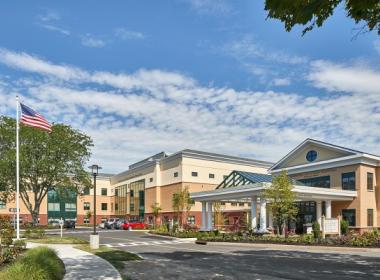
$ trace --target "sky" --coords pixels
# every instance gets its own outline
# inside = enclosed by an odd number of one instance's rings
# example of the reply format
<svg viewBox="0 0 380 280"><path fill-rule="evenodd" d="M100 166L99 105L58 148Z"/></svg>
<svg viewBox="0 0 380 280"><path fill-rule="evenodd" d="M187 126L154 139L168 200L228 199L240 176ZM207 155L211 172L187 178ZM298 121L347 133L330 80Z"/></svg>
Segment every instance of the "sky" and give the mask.
<svg viewBox="0 0 380 280"><path fill-rule="evenodd" d="M307 137L380 155L380 37L373 31L355 37L359 26L347 17L343 8L339 7L325 25L302 36L302 26L287 33L279 20L267 19L263 1L238 0L116 1L3 1L0 14L0 115L15 117L15 97L20 94L22 102L39 112L50 122L67 124L91 136L94 141L90 163L102 165L104 172L116 173L128 169L128 165L162 151L170 153L185 149L193 149L276 162Z"/></svg>

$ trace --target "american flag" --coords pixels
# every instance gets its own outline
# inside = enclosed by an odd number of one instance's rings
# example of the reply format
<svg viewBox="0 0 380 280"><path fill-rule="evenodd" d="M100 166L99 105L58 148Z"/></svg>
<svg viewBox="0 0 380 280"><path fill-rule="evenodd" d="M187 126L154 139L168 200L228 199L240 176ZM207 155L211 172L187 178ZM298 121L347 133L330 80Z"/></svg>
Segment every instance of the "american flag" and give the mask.
<svg viewBox="0 0 380 280"><path fill-rule="evenodd" d="M22 113L21 118L21 123L28 126L34 127L48 131L49 133L52 131L51 127L52 127L50 123L48 123L44 117L29 107L21 103L20 104Z"/></svg>

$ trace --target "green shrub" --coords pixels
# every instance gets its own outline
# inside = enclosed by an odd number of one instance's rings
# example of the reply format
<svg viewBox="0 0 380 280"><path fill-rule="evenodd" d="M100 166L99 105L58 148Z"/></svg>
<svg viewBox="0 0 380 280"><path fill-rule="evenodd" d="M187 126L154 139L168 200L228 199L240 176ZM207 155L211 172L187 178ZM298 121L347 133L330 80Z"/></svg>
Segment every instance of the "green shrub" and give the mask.
<svg viewBox="0 0 380 280"><path fill-rule="evenodd" d="M13 264L9 266L0 273L0 279L5 280L22 280L26 279L41 280L58 280L62 279L65 272L64 266L61 260L57 256L54 250L50 249L46 247L37 247L39 248L32 249L27 252L23 258L17 261Z"/></svg>
<svg viewBox="0 0 380 280"><path fill-rule="evenodd" d="M27 228L29 229L26 229L23 235L23 238L28 238L28 239L32 237L32 233L31 229Z"/></svg>
<svg viewBox="0 0 380 280"><path fill-rule="evenodd" d="M23 240L15 240L13 244L15 248L19 249L20 250L26 249L26 242Z"/></svg>
<svg viewBox="0 0 380 280"><path fill-rule="evenodd" d="M321 233L320 226L319 222L315 221L312 224L312 229L313 235L315 239L319 239L321 237Z"/></svg>
<svg viewBox="0 0 380 280"><path fill-rule="evenodd" d="M342 219L340 222L341 232L342 235L346 235L348 234L349 224L347 220Z"/></svg>

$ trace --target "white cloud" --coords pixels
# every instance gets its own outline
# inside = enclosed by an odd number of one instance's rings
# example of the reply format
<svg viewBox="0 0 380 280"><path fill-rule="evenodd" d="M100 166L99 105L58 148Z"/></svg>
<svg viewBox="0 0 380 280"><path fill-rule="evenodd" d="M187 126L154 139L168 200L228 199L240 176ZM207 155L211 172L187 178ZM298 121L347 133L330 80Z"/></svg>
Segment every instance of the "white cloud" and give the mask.
<svg viewBox="0 0 380 280"><path fill-rule="evenodd" d="M82 36L81 41L81 43L83 46L95 48L101 48L105 46L106 44L106 42L104 40L97 38L90 34L85 34L87 35Z"/></svg>
<svg viewBox="0 0 380 280"><path fill-rule="evenodd" d="M114 34L115 32L115 36L123 40L135 40L144 39L145 37L145 35L143 33L135 31L133 31L123 28L116 28Z"/></svg>
<svg viewBox="0 0 380 280"><path fill-rule="evenodd" d="M273 84L276 86L287 86L291 84L291 80L288 78L277 78L273 80Z"/></svg>
<svg viewBox="0 0 380 280"><path fill-rule="evenodd" d="M46 13L38 15L37 17L39 21L46 22L56 21L60 20L60 15L55 11L54 11L48 10L50 11L46 11Z"/></svg>
<svg viewBox="0 0 380 280"><path fill-rule="evenodd" d="M334 63L322 60L311 62L311 70L308 78L312 83L316 87L330 91L369 94L380 94L380 71L378 70L372 69L364 65L347 65Z"/></svg>
<svg viewBox="0 0 380 280"><path fill-rule="evenodd" d="M49 24L40 24L38 25L45 29L52 31L58 32L64 35L68 36L72 33L70 31L53 25Z"/></svg>
<svg viewBox="0 0 380 280"><path fill-rule="evenodd" d="M43 114L51 121L64 122L84 131L93 137L95 143L94 154L92 160L98 162L108 171L121 171L127 169L127 165L162 150L172 152L187 148L252 157L267 160L277 160L306 138L311 137L379 154L380 100L376 95L370 94L364 95L356 94L356 86L347 89L347 94L313 96L267 91L238 91L232 88L204 87L192 78L182 74L159 70L142 70L132 73L93 72L71 66L58 65L27 54L1 50L0 55L0 62L12 67L33 73L33 75L24 74L22 81L11 78L0 84L0 101L8 104L10 97L16 88L24 93L23 100L28 104ZM1 113L13 115L14 104L0 109ZM38 78L36 74L41 75L45 79Z"/></svg>
<svg viewBox="0 0 380 280"><path fill-rule="evenodd" d="M209 15L209 14L218 15L228 15L233 13L234 11L228 2L224 0L183 0L188 3L193 10L200 14L204 14Z"/></svg>

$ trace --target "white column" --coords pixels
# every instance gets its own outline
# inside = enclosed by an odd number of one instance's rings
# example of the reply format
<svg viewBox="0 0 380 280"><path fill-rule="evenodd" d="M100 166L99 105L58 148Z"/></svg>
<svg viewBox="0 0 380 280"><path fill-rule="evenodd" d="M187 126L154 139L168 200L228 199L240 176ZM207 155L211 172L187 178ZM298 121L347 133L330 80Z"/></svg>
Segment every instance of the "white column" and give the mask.
<svg viewBox="0 0 380 280"><path fill-rule="evenodd" d="M321 226L322 208L322 202L320 201L316 201L316 217L317 221Z"/></svg>
<svg viewBox="0 0 380 280"><path fill-rule="evenodd" d="M214 230L213 229L212 220L212 202L208 202L207 205L208 203L208 209L207 213L208 219L208 225L207 229L210 231Z"/></svg>
<svg viewBox="0 0 380 280"><path fill-rule="evenodd" d="M273 215L271 211L269 211L268 220L268 226L272 228L273 230Z"/></svg>
<svg viewBox="0 0 380 280"><path fill-rule="evenodd" d="M257 227L257 197L255 196L251 198L251 226L254 231Z"/></svg>
<svg viewBox="0 0 380 280"><path fill-rule="evenodd" d="M331 218L331 200L327 200L326 202L325 200L326 210L326 218Z"/></svg>
<svg viewBox="0 0 380 280"><path fill-rule="evenodd" d="M267 225L266 224L266 200L264 198L260 198L260 232L266 232Z"/></svg>
<svg viewBox="0 0 380 280"><path fill-rule="evenodd" d="M201 227L201 231L205 231L207 229L206 224L206 202L204 201L202 201L202 216Z"/></svg>

